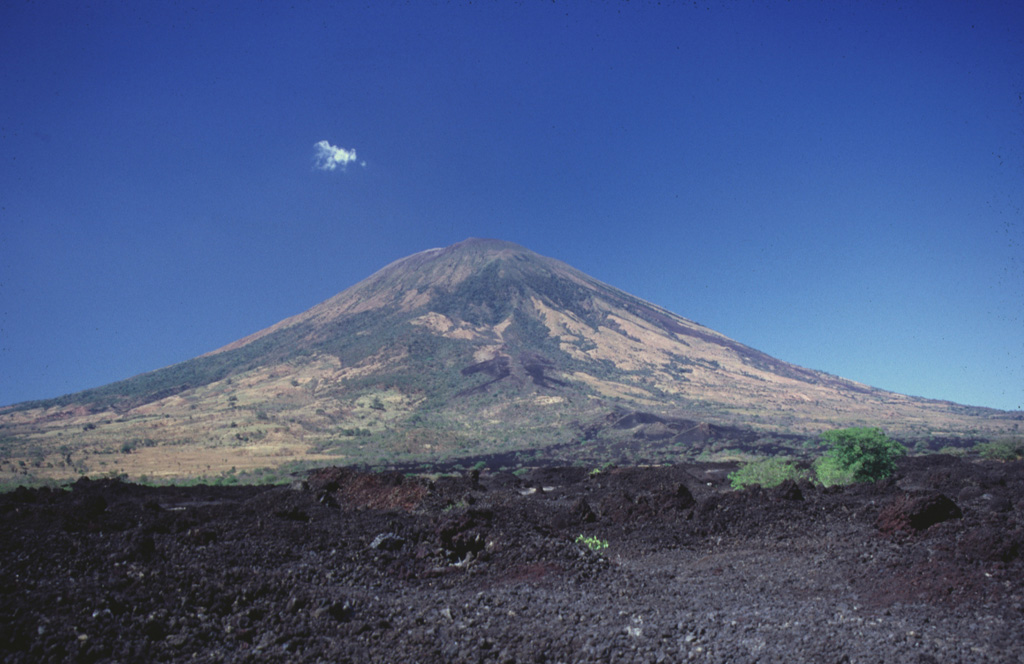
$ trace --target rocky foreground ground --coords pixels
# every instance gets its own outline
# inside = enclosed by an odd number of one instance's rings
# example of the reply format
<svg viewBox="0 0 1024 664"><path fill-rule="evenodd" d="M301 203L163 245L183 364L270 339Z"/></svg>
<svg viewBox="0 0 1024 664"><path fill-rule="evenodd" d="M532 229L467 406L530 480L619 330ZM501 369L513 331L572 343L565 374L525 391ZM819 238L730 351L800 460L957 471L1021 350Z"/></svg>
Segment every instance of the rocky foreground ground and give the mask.
<svg viewBox="0 0 1024 664"><path fill-rule="evenodd" d="M156 488L106 481L78 481L67 490L23 489L0 496L0 662L729 662L1024 662L1024 462L998 463L932 456L905 459L895 477L873 485L829 489L792 483L770 490L729 490L722 464L612 469L594 474L579 468L540 468L523 477L486 472L427 480L336 468L320 470L290 487Z"/></svg>

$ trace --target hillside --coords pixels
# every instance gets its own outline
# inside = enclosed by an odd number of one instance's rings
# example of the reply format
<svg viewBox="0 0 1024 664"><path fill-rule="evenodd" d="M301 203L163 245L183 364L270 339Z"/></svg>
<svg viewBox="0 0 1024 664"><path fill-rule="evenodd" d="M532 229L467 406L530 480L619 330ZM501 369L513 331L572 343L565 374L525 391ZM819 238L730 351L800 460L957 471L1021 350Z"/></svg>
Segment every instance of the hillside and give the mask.
<svg viewBox="0 0 1024 664"><path fill-rule="evenodd" d="M897 394L784 362L599 281L559 261L504 241L471 239L449 247L424 251L393 263L319 305L212 352L179 364L76 394L0 408L1 467L6 474L31 472L54 477L91 474L205 475L298 463L401 463L528 450L558 449L564 458L602 451L627 461L640 460L654 449L663 457L693 456L731 446L791 445L830 427L876 425L906 440L986 438L1013 431L1021 416Z"/></svg>

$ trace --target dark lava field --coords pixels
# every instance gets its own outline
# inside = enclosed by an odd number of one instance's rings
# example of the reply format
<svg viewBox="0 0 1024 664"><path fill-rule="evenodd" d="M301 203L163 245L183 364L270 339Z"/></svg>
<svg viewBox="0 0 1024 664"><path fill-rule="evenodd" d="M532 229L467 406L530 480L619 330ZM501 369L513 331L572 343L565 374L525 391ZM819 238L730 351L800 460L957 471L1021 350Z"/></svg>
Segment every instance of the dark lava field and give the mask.
<svg viewBox="0 0 1024 664"><path fill-rule="evenodd" d="M109 480L80 480L65 490L21 489L0 496L0 662L99 662L845 662L1024 662L1024 462L1003 463L936 456L904 458L896 475L877 484L825 489L805 483L735 492L728 487L726 465L696 464L589 472L584 468L540 468L522 476L484 472L433 479L334 468L318 470L289 487L146 487Z"/></svg>

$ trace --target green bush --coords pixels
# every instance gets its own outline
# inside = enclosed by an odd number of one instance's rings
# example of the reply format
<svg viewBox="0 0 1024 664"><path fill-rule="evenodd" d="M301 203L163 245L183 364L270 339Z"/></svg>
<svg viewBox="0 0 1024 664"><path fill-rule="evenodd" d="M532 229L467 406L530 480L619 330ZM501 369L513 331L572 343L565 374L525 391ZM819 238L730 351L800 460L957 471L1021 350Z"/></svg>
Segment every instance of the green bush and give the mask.
<svg viewBox="0 0 1024 664"><path fill-rule="evenodd" d="M1024 438L1016 437L1018 438L1005 438L985 443L978 444L975 448L983 458L1005 461L1011 461L1024 458Z"/></svg>
<svg viewBox="0 0 1024 664"><path fill-rule="evenodd" d="M879 428L848 428L825 432L822 436L823 441L831 447L815 465L815 469L819 482L827 486L857 482L873 482L889 476L894 472L897 458L906 454L906 449L898 442L889 438Z"/></svg>
<svg viewBox="0 0 1024 664"><path fill-rule="evenodd" d="M759 485L765 488L775 487L787 480L798 480L804 478L805 474L796 464L786 457L770 457L747 463L728 475L732 488L737 489L743 489L749 486Z"/></svg>
<svg viewBox="0 0 1024 664"><path fill-rule="evenodd" d="M849 468L845 468L841 466L837 459L828 455L820 457L815 461L813 469L815 477L820 484L826 487L837 485L847 485L855 482L854 470Z"/></svg>

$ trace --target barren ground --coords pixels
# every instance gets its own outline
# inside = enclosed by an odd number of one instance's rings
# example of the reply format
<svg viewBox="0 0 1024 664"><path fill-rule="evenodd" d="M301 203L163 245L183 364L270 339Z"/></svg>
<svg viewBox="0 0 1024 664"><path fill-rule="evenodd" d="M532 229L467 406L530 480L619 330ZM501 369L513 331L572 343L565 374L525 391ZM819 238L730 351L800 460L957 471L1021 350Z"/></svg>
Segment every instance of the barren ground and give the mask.
<svg viewBox="0 0 1024 664"><path fill-rule="evenodd" d="M77 481L68 491L22 489L0 496L0 662L808 662L1024 662L1024 461L1005 464L933 456L905 459L896 477L878 484L826 490L806 484L733 492L727 487L725 465L692 464L654 468L618 468L592 475L582 468L542 468L522 477L487 473L429 480L343 469L322 469L290 487L154 488L108 481ZM576 540L581 534L609 543L598 553Z"/></svg>

